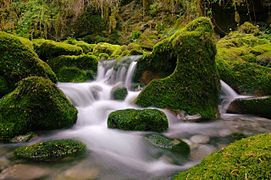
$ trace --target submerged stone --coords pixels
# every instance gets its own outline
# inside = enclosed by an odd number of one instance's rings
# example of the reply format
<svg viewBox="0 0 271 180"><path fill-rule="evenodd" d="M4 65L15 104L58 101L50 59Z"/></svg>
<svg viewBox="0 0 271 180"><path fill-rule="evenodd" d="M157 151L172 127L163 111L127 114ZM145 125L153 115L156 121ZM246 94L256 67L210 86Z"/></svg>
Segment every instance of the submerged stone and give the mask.
<svg viewBox="0 0 271 180"><path fill-rule="evenodd" d="M39 59L37 55L29 45L30 44L24 43L30 40L24 40L23 38L12 35L4 32L0 32L0 97L7 93L12 91L16 87L16 83L25 78L31 76L39 76L51 79L54 82L56 82L56 77L54 73L50 67L46 63Z"/></svg>
<svg viewBox="0 0 271 180"><path fill-rule="evenodd" d="M82 155L86 150L86 146L82 143L81 142L76 140L67 139L65 140L55 140L44 142L42 142L28 146L25 146L17 148L14 153L16 158L21 159L36 161L53 161L62 160L70 158L74 158L79 155Z"/></svg>
<svg viewBox="0 0 271 180"><path fill-rule="evenodd" d="M267 134L263 134L247 138L237 141L223 149L208 156L198 165L186 171L179 173L174 179L182 180L183 179L201 179L205 180L214 179L269 179L270 175L271 146L271 133Z"/></svg>
<svg viewBox="0 0 271 180"><path fill-rule="evenodd" d="M121 110L115 111L111 113L110 114L108 118L107 124L109 128L126 130L135 131L149 131L162 132L168 129L168 121L166 115L162 112L158 110L154 109L145 109L141 110L133 109L124 109L126 110Z"/></svg>
<svg viewBox="0 0 271 180"><path fill-rule="evenodd" d="M0 139L5 140L11 138L15 136L24 134L30 131L43 130L47 130L63 128L70 127L76 122L77 118L77 111L70 102L65 96L56 86L56 85L49 80L41 77L37 77L33 76L20 81L16 89L12 92L0 99Z"/></svg>
<svg viewBox="0 0 271 180"><path fill-rule="evenodd" d="M227 110L228 113L232 113L249 114L264 117L271 119L271 98L269 95L268 97L264 97L248 98L235 99L229 106Z"/></svg>
<svg viewBox="0 0 271 180"><path fill-rule="evenodd" d="M183 29L177 32L169 38L161 42L154 50L150 56L156 56L158 55L162 57L164 61L170 60L169 64L176 59L177 63L175 70L171 75L163 79L151 81L139 95L135 103L143 107L152 106L163 108L168 108L174 110L183 110L190 114L200 114L203 119L212 119L218 117L218 100L220 87L218 74L216 69L215 62L216 48L212 38L213 29L210 20L202 17L195 20L190 23Z"/></svg>

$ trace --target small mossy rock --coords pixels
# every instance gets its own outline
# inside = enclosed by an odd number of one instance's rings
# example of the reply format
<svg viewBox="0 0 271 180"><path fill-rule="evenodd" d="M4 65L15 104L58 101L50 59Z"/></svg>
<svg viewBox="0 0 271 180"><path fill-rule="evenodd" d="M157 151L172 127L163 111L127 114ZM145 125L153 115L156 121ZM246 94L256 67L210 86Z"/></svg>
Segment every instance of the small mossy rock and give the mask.
<svg viewBox="0 0 271 180"><path fill-rule="evenodd" d="M83 53L83 51L81 47L62 42L58 42L50 40L44 40L41 39L34 41L35 42L34 46L37 53L42 60L45 60L52 59L59 56L64 55L79 55Z"/></svg>
<svg viewBox="0 0 271 180"><path fill-rule="evenodd" d="M113 88L111 92L111 95L114 100L124 100L128 94L128 92L127 88L123 87L121 88Z"/></svg>
<svg viewBox="0 0 271 180"><path fill-rule="evenodd" d="M48 79L33 76L24 79L20 81L16 89L12 92L6 95L0 99L0 119L1 139L7 139L11 138L15 136L24 134L30 131L43 130L47 130L63 128L70 127L76 122L77 118L77 111L63 93L63 92L58 89L55 84Z"/></svg>
<svg viewBox="0 0 271 180"><path fill-rule="evenodd" d="M96 74L97 70L98 62L96 57L92 55L82 55L76 56L72 55L72 56L67 55L63 55L53 59L48 60L48 64L50 65L57 76L59 81L64 82L82 82L88 80L94 79L94 75Z"/></svg>
<svg viewBox="0 0 271 180"><path fill-rule="evenodd" d="M215 64L216 49L212 39L212 31L213 33L212 25L209 19L201 17L193 21L183 29L177 32L168 39L163 41L159 46L161 50L154 50L154 53L165 52L165 56L177 57L177 65L173 73L164 79L151 81L139 95L135 103L143 107L152 106L163 108L168 108L174 110L183 110L190 114L200 114L203 119L213 119L218 117L218 103L220 87L219 78Z"/></svg>
<svg viewBox="0 0 271 180"><path fill-rule="evenodd" d="M166 151L166 153L173 153L177 156L183 160L188 158L188 157L190 153L190 148L188 144L181 140L177 139L171 139L164 136L160 134L149 134L145 136L145 140L155 147L162 149L164 151Z"/></svg>
<svg viewBox="0 0 271 180"><path fill-rule="evenodd" d="M24 40L24 38L18 37L4 32L0 32L0 83L1 81L0 90L0 95L3 95L11 91L15 88L17 82L27 77L32 76L39 76L51 79L54 82L56 82L56 77L54 73L50 67L44 62L40 60L35 52L31 48L27 43L23 44L24 41L28 42L30 40Z"/></svg>
<svg viewBox="0 0 271 180"><path fill-rule="evenodd" d="M35 161L55 161L73 158L76 158L76 156L81 155L85 152L86 152L86 146L81 142L76 140L66 139L64 140L55 140L44 142L42 142L28 146L25 146L17 148L14 153L16 158L21 159Z"/></svg>
<svg viewBox="0 0 271 180"><path fill-rule="evenodd" d="M90 44L86 42L82 41L78 41L78 40L71 38L69 38L64 42L70 44L75 45L82 48L83 52L87 54L88 53L89 53L93 52L93 48L97 45L95 44Z"/></svg>
<svg viewBox="0 0 271 180"><path fill-rule="evenodd" d="M115 111L109 114L108 120L107 122L108 128L127 130L134 131L149 131L162 132L168 129L168 121L166 115L162 112L158 110L154 109L145 109L141 110L133 109L124 109L126 110L121 110Z"/></svg>
<svg viewBox="0 0 271 180"><path fill-rule="evenodd" d="M247 98L235 99L229 106L227 110L228 113L232 113L249 114L264 117L271 119L271 98L270 96L268 97L263 97L251 98Z"/></svg>
<svg viewBox="0 0 271 180"><path fill-rule="evenodd" d="M263 134L247 138L237 141L225 148L208 156L198 165L186 171L179 173L174 179L178 180L189 179L200 179L204 180L215 179L270 179L271 144L271 133L267 134Z"/></svg>

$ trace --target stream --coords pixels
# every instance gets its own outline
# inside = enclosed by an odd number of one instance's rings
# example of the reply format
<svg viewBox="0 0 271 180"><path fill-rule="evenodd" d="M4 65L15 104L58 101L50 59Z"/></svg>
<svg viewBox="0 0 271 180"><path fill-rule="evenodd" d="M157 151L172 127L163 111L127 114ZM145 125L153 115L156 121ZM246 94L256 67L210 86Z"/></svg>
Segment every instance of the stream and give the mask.
<svg viewBox="0 0 271 180"><path fill-rule="evenodd" d="M178 172L189 168L199 163L204 157L213 152L224 147L233 141L230 135L234 133L241 133L248 136L271 131L271 120L254 116L235 114L228 114L224 112L230 102L236 98L245 97L239 95L232 89L225 82L221 81L221 103L219 107L221 114L221 119L214 121L199 123L187 120L180 120L180 117L175 115L167 110L162 110L167 116L169 120L169 129L162 134L171 138L182 139L190 145L191 153L188 160L179 164L172 161L172 159L162 152L157 157L156 149L147 144L144 135L149 132L135 132L112 129L107 129L107 118L110 113L116 110L131 108L141 109L132 103L140 92L140 87L135 87L132 83L132 79L139 56L126 57L117 63L114 61L100 61L98 67L98 71L96 80L83 83L58 83L58 86L78 109L78 119L76 124L72 128L68 129L54 131L42 132L42 135L31 140L30 144L41 141L53 139L75 138L80 140L87 145L88 153L74 161L70 161L57 163L32 163L21 161L15 161L10 159L11 153L14 148L26 144L0 144L0 179L23 179L19 177L27 179L106 179L170 179ZM117 87L126 87L128 90L128 95L124 101L111 100L111 90Z"/></svg>

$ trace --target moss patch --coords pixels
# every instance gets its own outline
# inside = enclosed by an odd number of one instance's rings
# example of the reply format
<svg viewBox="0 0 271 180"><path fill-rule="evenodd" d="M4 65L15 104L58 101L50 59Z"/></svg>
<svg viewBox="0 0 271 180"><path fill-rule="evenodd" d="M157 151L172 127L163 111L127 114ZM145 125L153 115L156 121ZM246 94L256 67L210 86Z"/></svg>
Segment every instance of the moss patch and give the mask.
<svg viewBox="0 0 271 180"><path fill-rule="evenodd" d="M115 111L111 113L110 114L108 118L107 124L109 128L110 128L135 131L149 131L162 132L168 129L168 121L166 115L162 112L158 110L154 109L146 109L142 110L130 109L124 109L126 110L121 110Z"/></svg>
<svg viewBox="0 0 271 180"><path fill-rule="evenodd" d="M231 113L250 114L258 116L265 117L271 119L271 97L259 97L261 98L256 98L238 99L234 100L230 105L227 111L227 112Z"/></svg>
<svg viewBox="0 0 271 180"><path fill-rule="evenodd" d="M15 84L22 79L31 76L40 76L51 79L54 82L56 82L56 77L54 73L48 65L44 62L40 60L35 52L29 46L31 45L26 44L26 45L22 43L22 38L6 33L0 31L0 82L1 80L0 94L5 94L11 91L15 88Z"/></svg>
<svg viewBox="0 0 271 180"><path fill-rule="evenodd" d="M20 147L16 149L14 153L16 158L34 161L54 161L66 159L70 158L74 158L79 155L83 154L86 150L86 146L82 143L79 141L66 139L68 140L56 140L44 142L41 142L33 145Z"/></svg>
<svg viewBox="0 0 271 180"><path fill-rule="evenodd" d="M189 179L200 179L204 180L215 179L269 179L271 174L271 168L270 164L271 160L271 134L263 134L243 139L234 143L223 149L208 156L198 165L192 168L187 171L179 173L174 179L180 179L178 180Z"/></svg>
<svg viewBox="0 0 271 180"><path fill-rule="evenodd" d="M153 54L159 54L171 58L177 58L177 65L173 73L169 76L160 80L154 80L148 84L146 88L140 93L136 101L136 104L146 107L147 106L154 106L162 108L167 108L175 110L183 110L190 114L195 114L199 113L204 119L210 119L218 117L218 108L217 110L219 91L220 87L218 74L215 65L215 59L216 49L212 39L212 24L208 18L198 18L190 23L183 29L177 32L169 38L165 40L154 49Z"/></svg>
<svg viewBox="0 0 271 180"><path fill-rule="evenodd" d="M124 100L126 97L128 93L128 92L127 88L114 88L116 89L112 89L111 95L114 100Z"/></svg>
<svg viewBox="0 0 271 180"><path fill-rule="evenodd" d="M77 118L77 111L70 102L65 96L56 86L56 85L49 80L41 77L31 77L21 80L17 88L12 92L3 97L0 101L0 109L1 139L5 140L13 137L17 135L25 134L26 132L38 130L47 130L70 127L76 122Z"/></svg>

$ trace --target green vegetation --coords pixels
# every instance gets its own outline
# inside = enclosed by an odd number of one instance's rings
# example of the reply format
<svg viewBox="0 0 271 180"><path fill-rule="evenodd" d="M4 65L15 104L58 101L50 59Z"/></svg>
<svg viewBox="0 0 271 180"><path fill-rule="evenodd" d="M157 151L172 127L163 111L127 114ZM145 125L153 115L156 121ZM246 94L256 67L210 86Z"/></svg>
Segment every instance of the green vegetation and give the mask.
<svg viewBox="0 0 271 180"><path fill-rule="evenodd" d="M239 99L234 100L230 105L227 111L227 112L231 113L250 114L258 116L265 117L271 119L271 113L270 109L271 105L271 97L261 97L257 98L253 98Z"/></svg>
<svg viewBox="0 0 271 180"><path fill-rule="evenodd" d="M54 82L56 82L56 77L54 73L48 65L44 62L40 60L35 52L31 49L31 45L29 41L23 38L18 37L4 32L0 32L0 83L1 81L0 90L0 94L4 95L5 94L11 91L15 88L16 83L24 78L31 76L39 76L51 79Z"/></svg>
<svg viewBox="0 0 271 180"><path fill-rule="evenodd" d="M118 88L112 89L111 94L112 98L115 100L124 100L126 97L128 93L128 92L127 88L123 87L124 88Z"/></svg>
<svg viewBox="0 0 271 180"><path fill-rule="evenodd" d="M263 134L243 139L234 143L223 149L208 156L198 165L184 172L180 172L174 179L178 180L189 179L200 179L204 180L215 179L269 179L271 174L270 170L271 152L271 133L267 134Z"/></svg>
<svg viewBox="0 0 271 180"><path fill-rule="evenodd" d="M65 96L56 86L56 85L49 80L41 77L34 77L29 77L20 81L16 89L12 92L0 99L0 139L7 140L15 136L24 134L30 131L43 130L47 130L63 128L70 127L76 122L77 118L77 111L70 102Z"/></svg>
<svg viewBox="0 0 271 180"><path fill-rule="evenodd" d="M177 32L169 38L158 44L153 51L151 56L156 56L156 54L163 54L168 57L159 61L170 59L170 61L166 63L175 62L169 58L173 58L176 57L177 64L176 68L172 74L164 79L151 81L139 95L135 103L144 107L149 106L154 106L162 108L168 108L174 110L183 110L190 114L200 114L203 119L212 119L218 117L218 108L217 110L219 91L220 87L218 74L215 65L215 59L216 49L212 39L212 25L209 19L203 17L195 20L190 23L183 29Z"/></svg>
<svg viewBox="0 0 271 180"><path fill-rule="evenodd" d="M162 132L168 129L168 121L166 115L162 112L158 110L154 109L145 109L141 110L131 109L124 109L126 110L121 110L115 111L111 113L110 114L108 118L107 124L109 128L120 129L124 130L137 131L149 131Z"/></svg>
<svg viewBox="0 0 271 180"><path fill-rule="evenodd" d="M216 62L219 73L222 79L234 89L240 93L245 94L251 94L266 95L271 94L271 70L270 66L271 54L271 42L267 39L263 35L258 28L249 23L245 23L244 25L240 26L239 30L231 33L219 41L218 40L217 46L218 52L216 58Z"/></svg>
<svg viewBox="0 0 271 180"><path fill-rule="evenodd" d="M97 70L98 62L96 57L92 55L87 55L83 54L85 55L75 56L71 56L67 55L59 56L53 59L48 60L48 63L56 74L60 82L85 82L83 81L94 79L94 75L96 74Z"/></svg>
<svg viewBox="0 0 271 180"><path fill-rule="evenodd" d="M85 152L86 152L86 146L82 143L80 141L68 139L64 139L66 140L52 140L50 141L37 143L29 146L25 146L17 148L14 153L16 158L21 159L35 161L55 161L69 159L77 157Z"/></svg>

